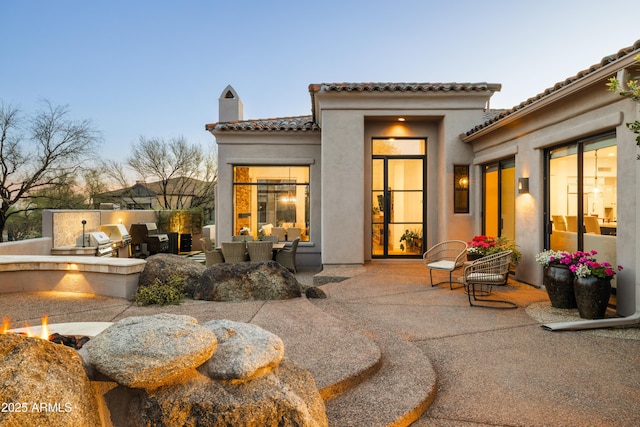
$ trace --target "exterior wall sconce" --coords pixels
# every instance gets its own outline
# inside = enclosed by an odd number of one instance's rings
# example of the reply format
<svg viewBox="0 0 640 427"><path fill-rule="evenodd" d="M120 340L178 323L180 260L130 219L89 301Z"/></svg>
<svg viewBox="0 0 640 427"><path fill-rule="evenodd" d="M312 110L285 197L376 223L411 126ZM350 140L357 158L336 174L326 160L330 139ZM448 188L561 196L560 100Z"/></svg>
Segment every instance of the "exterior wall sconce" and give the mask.
<svg viewBox="0 0 640 427"><path fill-rule="evenodd" d="M454 205L454 213L469 213L469 165L454 165Z"/></svg>
<svg viewBox="0 0 640 427"><path fill-rule="evenodd" d="M529 192L529 178L518 178L518 193L521 194L528 194Z"/></svg>

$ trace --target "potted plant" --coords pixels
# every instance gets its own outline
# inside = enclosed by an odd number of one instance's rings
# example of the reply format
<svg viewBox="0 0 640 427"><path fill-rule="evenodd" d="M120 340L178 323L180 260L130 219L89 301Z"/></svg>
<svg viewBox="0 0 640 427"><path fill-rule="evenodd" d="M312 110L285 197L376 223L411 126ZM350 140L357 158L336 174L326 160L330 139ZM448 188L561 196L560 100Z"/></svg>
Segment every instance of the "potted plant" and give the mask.
<svg viewBox="0 0 640 427"><path fill-rule="evenodd" d="M536 261L544 267L543 283L553 307L564 309L572 309L577 307L575 297L573 286L574 276L573 272L569 269L569 265L574 264L574 259L569 252L563 251L546 250L536 255Z"/></svg>
<svg viewBox="0 0 640 427"><path fill-rule="evenodd" d="M417 230L412 230L406 229L404 233L400 238L400 248L403 252L406 248L407 251L414 251L416 248L419 252L421 249L422 237L420 232Z"/></svg>
<svg viewBox="0 0 640 427"><path fill-rule="evenodd" d="M482 235L474 236L472 240L468 242L467 258L469 261L473 261L487 255L494 249L497 244L495 238L493 237Z"/></svg>
<svg viewBox="0 0 640 427"><path fill-rule="evenodd" d="M577 305L580 317L588 319L602 319L604 317L611 293L611 282L617 271L622 270L622 266L613 267L609 262L599 262L595 259L596 251L592 251L589 253L583 253L578 262L570 266L570 270L575 274L574 285L574 291Z"/></svg>
<svg viewBox="0 0 640 427"><path fill-rule="evenodd" d="M514 266L518 265L522 257L522 255L515 242L505 237L500 237L496 238L492 236L480 235L475 237L467 243L469 247L467 251L467 260L472 261L485 256L509 250L512 250L511 262Z"/></svg>

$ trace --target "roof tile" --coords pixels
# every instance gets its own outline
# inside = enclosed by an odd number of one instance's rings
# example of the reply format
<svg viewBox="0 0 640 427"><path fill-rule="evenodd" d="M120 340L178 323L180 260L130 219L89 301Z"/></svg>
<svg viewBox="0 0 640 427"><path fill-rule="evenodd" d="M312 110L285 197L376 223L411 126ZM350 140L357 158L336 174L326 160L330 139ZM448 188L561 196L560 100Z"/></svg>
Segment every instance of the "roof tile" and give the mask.
<svg viewBox="0 0 640 427"><path fill-rule="evenodd" d="M263 119L235 121L216 123L206 125L206 130L211 131L290 131L296 132L297 131L319 131L320 127L314 122L312 116L308 115L306 116L301 116Z"/></svg>
<svg viewBox="0 0 640 427"><path fill-rule="evenodd" d="M476 83L403 83L379 82L369 82L367 83L324 83L317 85L311 85L310 88L318 92L381 92L389 91L394 92L422 92L453 91L460 92L464 91L468 92L475 91L491 91L500 90L500 84Z"/></svg>

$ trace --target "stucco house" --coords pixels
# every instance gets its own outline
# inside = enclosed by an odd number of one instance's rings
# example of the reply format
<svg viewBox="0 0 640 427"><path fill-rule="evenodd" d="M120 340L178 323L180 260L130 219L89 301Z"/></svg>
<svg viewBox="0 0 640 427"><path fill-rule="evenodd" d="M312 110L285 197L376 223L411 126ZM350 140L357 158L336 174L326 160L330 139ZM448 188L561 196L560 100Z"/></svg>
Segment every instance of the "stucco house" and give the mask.
<svg viewBox="0 0 640 427"><path fill-rule="evenodd" d="M125 209L150 209L154 210L169 209L188 209L196 206L211 210L213 210L206 191L213 185L204 181L186 177L169 178L166 182L160 181L148 182L138 181L132 186L101 193L94 196L94 204L96 208L105 203L117 205Z"/></svg>
<svg viewBox="0 0 640 427"><path fill-rule="evenodd" d="M298 263L314 265L359 265L379 259L419 258L426 248L446 239L469 240L478 233L515 238L524 256L516 271L517 280L541 286L543 269L535 262L535 255L544 249L598 250L600 258L625 267L616 280L618 313L631 315L640 304L637 273L640 263L637 243L640 239L636 201L640 188L640 161L636 161L635 135L624 125L640 118L640 105L607 90L606 83L612 75L626 80L638 67L633 58L640 52L640 40L511 109L497 112L488 108L490 98L502 85L493 83L335 83L310 85L311 115L261 120L244 120L241 99L230 85L219 96L219 122L206 125L218 144L218 173L216 222L217 242L229 240L243 228L256 236L267 228L301 229Z"/></svg>

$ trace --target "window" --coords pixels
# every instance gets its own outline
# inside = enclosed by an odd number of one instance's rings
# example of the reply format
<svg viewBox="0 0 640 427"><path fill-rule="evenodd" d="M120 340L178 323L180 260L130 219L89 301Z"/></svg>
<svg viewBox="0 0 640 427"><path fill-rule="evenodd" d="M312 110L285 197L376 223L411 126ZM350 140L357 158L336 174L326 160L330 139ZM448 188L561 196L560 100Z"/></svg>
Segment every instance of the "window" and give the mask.
<svg viewBox="0 0 640 427"><path fill-rule="evenodd" d="M469 165L454 165L454 213L469 213Z"/></svg>
<svg viewBox="0 0 640 427"><path fill-rule="evenodd" d="M234 235L243 234L250 234L256 239L264 235L274 234L272 228L281 228L286 240L292 240L299 233L301 241L309 241L310 229L309 218L310 214L309 201L309 166L234 166Z"/></svg>
<svg viewBox="0 0 640 427"><path fill-rule="evenodd" d="M608 134L585 139L547 150L546 178L547 182L547 196L545 217L547 226L546 235L548 243L544 246L556 250L563 250L572 252L577 250L598 251L597 259L616 265L617 203L617 148L615 135ZM611 283L615 288L615 280Z"/></svg>

